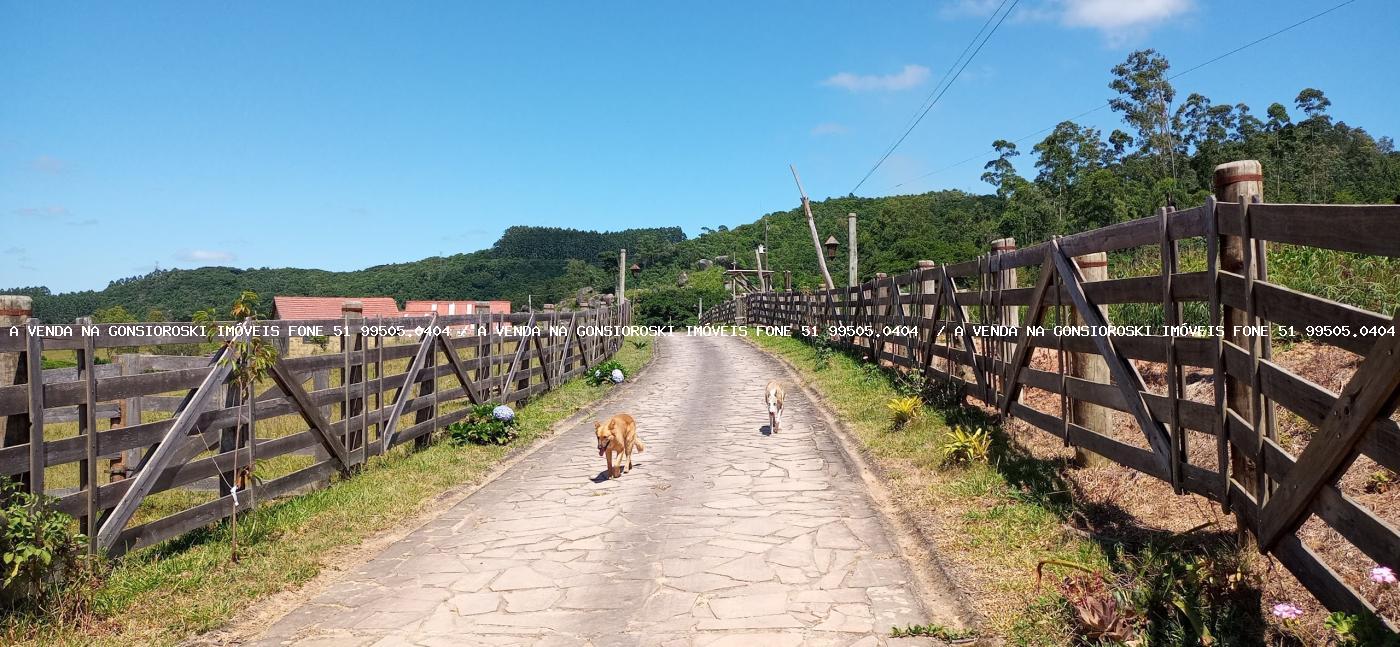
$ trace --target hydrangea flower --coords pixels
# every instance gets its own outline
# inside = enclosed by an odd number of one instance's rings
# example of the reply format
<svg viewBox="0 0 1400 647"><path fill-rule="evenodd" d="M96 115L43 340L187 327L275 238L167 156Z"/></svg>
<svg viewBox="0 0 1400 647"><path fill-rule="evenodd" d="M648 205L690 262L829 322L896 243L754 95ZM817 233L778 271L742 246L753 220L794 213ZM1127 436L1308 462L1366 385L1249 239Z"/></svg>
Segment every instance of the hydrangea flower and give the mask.
<svg viewBox="0 0 1400 647"><path fill-rule="evenodd" d="M1303 610L1289 603L1280 603L1273 606L1272 611L1273 615L1282 619L1289 620L1300 618L1303 614Z"/></svg>
<svg viewBox="0 0 1400 647"><path fill-rule="evenodd" d="M1371 569L1369 579L1374 582L1380 584L1397 584L1397 577L1394 571L1389 567L1377 565L1375 568Z"/></svg>
<svg viewBox="0 0 1400 647"><path fill-rule="evenodd" d="M492 411L492 417L501 421L512 421L515 417L515 412L508 406L503 404L495 407Z"/></svg>
<svg viewBox="0 0 1400 647"><path fill-rule="evenodd" d="M623 373L620 369L613 369L610 375L611 380L615 383L622 383L625 377Z"/></svg>

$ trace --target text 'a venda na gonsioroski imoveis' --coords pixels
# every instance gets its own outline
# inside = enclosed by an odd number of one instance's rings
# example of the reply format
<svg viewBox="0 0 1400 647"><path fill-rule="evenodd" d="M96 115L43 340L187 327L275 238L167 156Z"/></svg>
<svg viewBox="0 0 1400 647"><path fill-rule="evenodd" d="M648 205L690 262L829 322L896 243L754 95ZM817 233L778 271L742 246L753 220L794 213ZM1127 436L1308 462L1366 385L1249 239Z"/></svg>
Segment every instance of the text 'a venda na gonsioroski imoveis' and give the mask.
<svg viewBox="0 0 1400 647"><path fill-rule="evenodd" d="M444 334L451 337L497 336L512 337L547 337L568 336L595 337L722 336L800 336L837 338L870 337L910 337L926 334L930 331L915 325L829 325L825 326L719 325L523 325L497 322L425 327L387 324L347 325L308 325L270 322L208 326L190 323L54 324L11 326L0 333L12 337L36 336L49 338L88 337L163 339L257 337L340 337L354 335L389 337L420 337ZM1396 334L1396 326L1382 324L1367 326L1321 325L1297 326L1265 324L1256 326L1191 325L1079 325L1025 326L942 323L933 333L958 337L966 334L988 338L1019 338L1023 330L1033 337L1133 337L1137 336L1210 338L1228 335L1247 337L1382 337Z"/></svg>

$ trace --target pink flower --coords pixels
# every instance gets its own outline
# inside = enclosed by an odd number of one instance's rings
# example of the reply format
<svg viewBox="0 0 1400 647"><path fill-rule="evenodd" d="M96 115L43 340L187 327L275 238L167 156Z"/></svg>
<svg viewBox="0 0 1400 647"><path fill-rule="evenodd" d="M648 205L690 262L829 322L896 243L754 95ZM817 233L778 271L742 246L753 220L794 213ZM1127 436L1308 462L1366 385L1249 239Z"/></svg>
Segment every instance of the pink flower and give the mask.
<svg viewBox="0 0 1400 647"><path fill-rule="evenodd" d="M1272 611L1273 615L1286 620L1297 619L1303 615L1303 611L1299 608L1289 603L1280 603L1273 606Z"/></svg>
<svg viewBox="0 0 1400 647"><path fill-rule="evenodd" d="M1397 583L1397 577L1394 571L1388 567L1378 565L1370 571L1369 579L1374 582L1380 584L1393 584Z"/></svg>

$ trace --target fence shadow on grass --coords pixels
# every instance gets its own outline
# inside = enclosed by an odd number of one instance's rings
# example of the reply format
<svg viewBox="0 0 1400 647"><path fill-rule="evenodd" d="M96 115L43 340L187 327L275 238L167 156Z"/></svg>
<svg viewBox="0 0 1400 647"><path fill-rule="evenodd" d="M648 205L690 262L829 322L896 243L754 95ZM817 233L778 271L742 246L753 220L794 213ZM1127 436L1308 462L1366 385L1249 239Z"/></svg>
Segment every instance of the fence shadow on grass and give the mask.
<svg viewBox="0 0 1400 647"><path fill-rule="evenodd" d="M899 392L917 395L951 427L988 429L992 435L988 464L1001 477L1016 500L1049 511L1066 530L1093 542L1105 557L1109 567L1104 577L1115 584L1134 608L1144 615L1143 637L1146 645L1198 644L1204 628L1218 645L1265 645L1265 623L1261 613L1262 593L1257 583L1244 576L1244 564L1252 555L1239 545L1234 532L1206 526L1182 534L1148 526L1126 509L1112 501L1085 501L1075 498L1076 485L1068 476L1075 466L1069 457L1040 458L1007 434L1000 416L965 402L959 386L928 381L895 367L874 367L862 354L808 337L800 339L817 351L817 357L838 353L860 363L867 376L876 371Z"/></svg>

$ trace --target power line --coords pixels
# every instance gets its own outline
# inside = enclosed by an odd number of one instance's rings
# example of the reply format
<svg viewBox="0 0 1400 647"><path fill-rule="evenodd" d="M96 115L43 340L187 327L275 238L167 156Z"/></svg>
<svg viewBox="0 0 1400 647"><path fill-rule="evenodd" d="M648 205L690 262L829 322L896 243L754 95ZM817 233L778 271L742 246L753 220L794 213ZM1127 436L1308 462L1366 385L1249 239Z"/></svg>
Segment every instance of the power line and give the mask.
<svg viewBox="0 0 1400 647"><path fill-rule="evenodd" d="M956 58L952 61L939 80L930 91L927 96L913 112L901 128L910 128L916 123L923 111L927 109L928 104L933 101L941 88L963 59L979 40L990 25L1010 0L1002 0L1001 4L992 12L988 16L977 32L968 42ZM891 154L898 142L887 147L883 155L887 156Z"/></svg>
<svg viewBox="0 0 1400 647"><path fill-rule="evenodd" d="M923 109L898 139L894 142L861 179L850 192L854 194L893 153L912 132L960 76L965 69L983 48L1018 4L1020 0L1011 0L1011 5L1000 17L992 28L971 53L962 63L953 76L940 89L935 85L936 94L931 101L927 101ZM969 44L977 42L977 37L982 35L982 29L977 34ZM1007 0L1003 0L1002 5L998 7L998 11L1007 4ZM995 11L991 17L997 16ZM955 59L954 66L958 64ZM966 47L964 53L968 52Z"/></svg>
<svg viewBox="0 0 1400 647"><path fill-rule="evenodd" d="M1219 61L1324 16L1353 3L1358 0L1347 0L1320 12L1214 57L1185 70L1168 76L1166 80L1171 81ZM997 152L993 149L967 158L963 160L891 186L890 189L896 189L910 183L948 171ZM1041 129L1011 141L1018 144L1051 130L1060 123L1067 121L1074 121L1110 106L1111 100L1071 117L1059 120L1053 125Z"/></svg>

